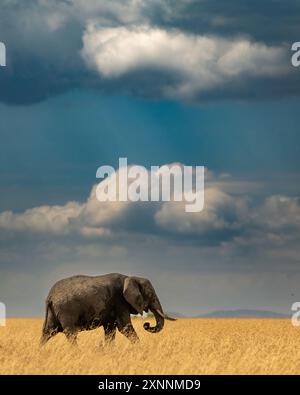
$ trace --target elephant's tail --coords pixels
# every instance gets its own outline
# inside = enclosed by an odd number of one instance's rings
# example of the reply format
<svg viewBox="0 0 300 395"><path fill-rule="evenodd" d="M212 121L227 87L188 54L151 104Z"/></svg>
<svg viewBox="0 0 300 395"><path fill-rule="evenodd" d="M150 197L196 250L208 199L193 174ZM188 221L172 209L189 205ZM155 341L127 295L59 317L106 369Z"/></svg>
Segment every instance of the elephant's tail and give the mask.
<svg viewBox="0 0 300 395"><path fill-rule="evenodd" d="M42 331L44 334L46 331L48 320L48 314L49 316L48 312L50 307L50 303L52 303L47 300L46 303L45 314L45 318Z"/></svg>
<svg viewBox="0 0 300 395"><path fill-rule="evenodd" d="M60 326L60 324L54 310L52 301L47 299L46 304L45 320L44 323L43 328L42 330L43 334L47 334L56 329L57 330Z"/></svg>

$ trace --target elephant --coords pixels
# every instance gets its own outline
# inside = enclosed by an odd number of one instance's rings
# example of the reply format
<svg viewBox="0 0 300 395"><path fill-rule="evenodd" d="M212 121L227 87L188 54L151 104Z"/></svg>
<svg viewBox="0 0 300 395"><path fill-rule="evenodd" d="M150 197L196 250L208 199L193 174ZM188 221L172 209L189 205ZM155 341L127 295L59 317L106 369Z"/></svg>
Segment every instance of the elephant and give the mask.
<svg viewBox="0 0 300 395"><path fill-rule="evenodd" d="M86 330L91 330L103 326L105 344L112 342L116 336L116 328L132 342L137 342L139 339L133 327L131 320L131 314L141 314L151 311L156 319L156 326L150 326L149 322L144 322L144 329L152 333L157 333L163 329L165 319L176 320L164 314L161 304L149 279L115 273L104 275L96 276L78 275L63 279L54 284L50 291L46 300L46 311L40 344L44 345L47 341L58 333L63 332L71 343L75 345L78 332Z"/></svg>

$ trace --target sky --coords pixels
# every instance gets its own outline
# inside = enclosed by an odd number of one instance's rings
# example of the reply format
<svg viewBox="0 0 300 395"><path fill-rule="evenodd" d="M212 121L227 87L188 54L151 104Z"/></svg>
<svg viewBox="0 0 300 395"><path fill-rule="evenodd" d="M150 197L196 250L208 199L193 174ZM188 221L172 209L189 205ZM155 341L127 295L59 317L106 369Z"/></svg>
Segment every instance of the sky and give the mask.
<svg viewBox="0 0 300 395"><path fill-rule="evenodd" d="M79 0L52 1L38 0L4 0L0 12L0 39L6 46L6 67L0 67L0 300L5 303L9 316L34 316L43 314L45 298L50 287L57 280L73 274L99 274L117 272L150 278L165 310L191 315L226 309L257 309L291 313L291 304L299 300L300 230L300 141L298 116L300 100L300 69L291 65L291 44L299 39L300 6L298 1L194 0L129 0L125 1ZM204 211L197 213L185 213L181 204L173 202L147 203L100 203L95 198L96 172L100 165L118 166L119 157L127 157L129 163L147 166L176 163L206 167Z"/></svg>

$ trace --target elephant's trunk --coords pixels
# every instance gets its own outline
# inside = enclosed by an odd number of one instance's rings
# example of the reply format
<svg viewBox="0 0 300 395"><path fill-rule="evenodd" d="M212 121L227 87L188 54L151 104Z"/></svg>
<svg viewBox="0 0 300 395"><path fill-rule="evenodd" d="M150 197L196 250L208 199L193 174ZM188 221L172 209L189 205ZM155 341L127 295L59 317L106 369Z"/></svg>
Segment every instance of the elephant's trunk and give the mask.
<svg viewBox="0 0 300 395"><path fill-rule="evenodd" d="M163 329L165 320L163 316L155 309L150 309L153 313L156 320L156 325L152 327L150 326L149 322L144 323L144 329L152 333L156 333L161 331Z"/></svg>
<svg viewBox="0 0 300 395"><path fill-rule="evenodd" d="M149 322L144 323L143 328L144 326L144 329L152 333L156 333L161 331L164 327L165 319L168 320L175 321L176 319L170 317L164 313L162 307L158 298L154 292L154 297L153 301L149 306L150 311L153 313L156 320L156 325L152 327L151 327Z"/></svg>
<svg viewBox="0 0 300 395"><path fill-rule="evenodd" d="M154 297L151 304L149 306L150 311L153 313L156 321L156 325L152 327L151 327L149 323L147 321L144 325L144 329L152 333L156 333L161 331L163 329L164 325L165 318L163 313L160 312L162 312L162 308L160 302L154 291Z"/></svg>

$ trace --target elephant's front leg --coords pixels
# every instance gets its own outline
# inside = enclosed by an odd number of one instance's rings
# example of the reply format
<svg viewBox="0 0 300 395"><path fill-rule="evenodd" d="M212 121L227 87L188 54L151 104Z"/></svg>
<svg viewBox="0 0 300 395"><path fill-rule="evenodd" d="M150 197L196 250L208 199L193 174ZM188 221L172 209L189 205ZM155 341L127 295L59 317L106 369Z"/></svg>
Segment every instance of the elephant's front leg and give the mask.
<svg viewBox="0 0 300 395"><path fill-rule="evenodd" d="M108 344L112 342L115 338L116 333L116 329L117 323L115 322L108 322L104 324L105 343L106 344Z"/></svg>
<svg viewBox="0 0 300 395"><path fill-rule="evenodd" d="M139 341L138 335L136 333L131 323L126 324L120 331L123 334L133 343L135 343Z"/></svg>
<svg viewBox="0 0 300 395"><path fill-rule="evenodd" d="M130 314L128 311L124 311L120 313L117 319L117 326L119 331L124 335L133 343L135 343L139 341L139 339L135 331L131 322Z"/></svg>

